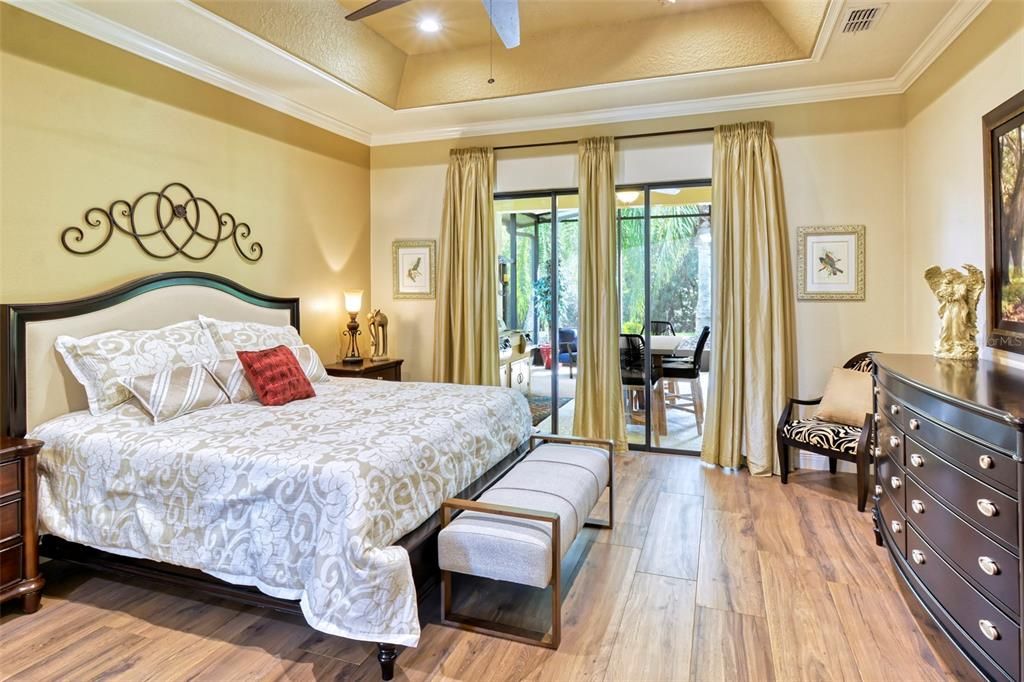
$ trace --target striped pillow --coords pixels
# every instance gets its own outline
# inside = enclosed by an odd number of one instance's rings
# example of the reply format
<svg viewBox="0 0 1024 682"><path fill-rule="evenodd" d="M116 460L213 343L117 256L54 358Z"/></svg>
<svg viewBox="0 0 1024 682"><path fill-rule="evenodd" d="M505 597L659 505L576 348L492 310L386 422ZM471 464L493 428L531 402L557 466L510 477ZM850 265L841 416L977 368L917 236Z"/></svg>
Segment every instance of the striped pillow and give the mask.
<svg viewBox="0 0 1024 682"><path fill-rule="evenodd" d="M155 423L164 422L195 411L229 402L229 398L213 374L201 364L169 369L154 374L123 378L119 381L138 401L145 411L149 413Z"/></svg>
<svg viewBox="0 0 1024 682"><path fill-rule="evenodd" d="M242 363L237 356L224 358L213 364L207 364L207 368L214 376L232 403L244 402L256 399L256 395L246 377ZM330 380L326 370L317 353L308 345L290 347L304 373L311 383L320 383Z"/></svg>
<svg viewBox="0 0 1024 682"><path fill-rule="evenodd" d="M207 369L211 372L232 403L246 402L256 398L255 393L246 378L243 365L237 357L224 358L213 364L207 365Z"/></svg>
<svg viewBox="0 0 1024 682"><path fill-rule="evenodd" d="M321 360L315 350L310 345L302 345L300 346L293 346L289 348L295 356L303 370L304 373L311 383L321 383L329 380L326 370Z"/></svg>

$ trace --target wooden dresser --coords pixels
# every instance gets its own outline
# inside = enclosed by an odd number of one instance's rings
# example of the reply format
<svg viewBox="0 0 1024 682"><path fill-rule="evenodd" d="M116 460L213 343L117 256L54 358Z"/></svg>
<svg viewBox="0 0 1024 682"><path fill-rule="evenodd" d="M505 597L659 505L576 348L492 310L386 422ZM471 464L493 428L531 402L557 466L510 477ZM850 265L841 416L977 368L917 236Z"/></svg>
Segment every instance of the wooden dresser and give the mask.
<svg viewBox="0 0 1024 682"><path fill-rule="evenodd" d="M938 626L936 644L949 665L960 675L998 680L1021 680L1022 575L1021 496L1024 484L1024 372L985 361L967 362L936 360L930 356L876 354L875 359L876 480L874 517L876 540L888 548L899 575L905 580L907 602L920 618L929 619Z"/></svg>
<svg viewBox="0 0 1024 682"><path fill-rule="evenodd" d="M38 570L38 539L36 526L37 510L36 487L36 457L42 445L41 441L0 437L0 602L20 598L23 611L29 614L38 610L44 581Z"/></svg>

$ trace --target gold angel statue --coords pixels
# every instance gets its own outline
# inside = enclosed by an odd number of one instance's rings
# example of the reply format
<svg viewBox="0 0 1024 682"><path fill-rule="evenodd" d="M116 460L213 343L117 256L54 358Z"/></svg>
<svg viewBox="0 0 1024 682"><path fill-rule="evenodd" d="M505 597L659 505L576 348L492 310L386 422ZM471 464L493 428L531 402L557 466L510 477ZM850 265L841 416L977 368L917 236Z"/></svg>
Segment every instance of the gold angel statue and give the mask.
<svg viewBox="0 0 1024 682"><path fill-rule="evenodd" d="M985 284L984 272L972 265L964 265L965 274L954 268L943 270L937 266L930 267L924 274L926 280L939 302L938 313L941 320L941 329L934 353L936 357L956 359L976 359L978 355L977 335L978 331L977 306Z"/></svg>

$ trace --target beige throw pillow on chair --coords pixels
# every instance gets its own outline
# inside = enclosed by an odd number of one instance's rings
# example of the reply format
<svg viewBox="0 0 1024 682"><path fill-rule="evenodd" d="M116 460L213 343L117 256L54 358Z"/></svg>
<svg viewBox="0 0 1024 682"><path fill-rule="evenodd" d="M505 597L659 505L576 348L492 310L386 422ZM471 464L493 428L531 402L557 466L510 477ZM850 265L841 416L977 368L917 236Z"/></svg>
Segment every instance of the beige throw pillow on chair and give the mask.
<svg viewBox="0 0 1024 682"><path fill-rule="evenodd" d="M834 368L827 384L820 404L815 414L816 418L825 421L859 427L863 426L866 414L873 411L873 392L872 377L871 373L841 368Z"/></svg>

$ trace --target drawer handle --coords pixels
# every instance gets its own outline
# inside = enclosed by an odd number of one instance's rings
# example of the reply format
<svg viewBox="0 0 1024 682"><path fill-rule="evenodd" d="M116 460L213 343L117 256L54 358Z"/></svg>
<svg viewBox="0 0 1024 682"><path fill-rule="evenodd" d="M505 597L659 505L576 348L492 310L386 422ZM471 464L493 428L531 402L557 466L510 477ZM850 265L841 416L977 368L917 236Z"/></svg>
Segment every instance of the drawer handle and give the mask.
<svg viewBox="0 0 1024 682"><path fill-rule="evenodd" d="M983 498L977 500L977 508L985 517L993 517L998 515L998 508L992 501Z"/></svg>
<svg viewBox="0 0 1024 682"><path fill-rule="evenodd" d="M922 455L915 453L910 456L911 465L915 467L923 467L925 462L925 461Z"/></svg>
<svg viewBox="0 0 1024 682"><path fill-rule="evenodd" d="M920 429L920 424L919 420L915 419L911 419L908 423L910 429L915 431Z"/></svg>
<svg viewBox="0 0 1024 682"><path fill-rule="evenodd" d="M984 619L980 619L978 623L982 633L986 638L993 641L998 640L1001 638L999 631L991 621Z"/></svg>
<svg viewBox="0 0 1024 682"><path fill-rule="evenodd" d="M919 514L923 514L925 511L925 507L924 503L920 500L914 499L916 500L912 500L911 505L913 511Z"/></svg>
<svg viewBox="0 0 1024 682"><path fill-rule="evenodd" d="M877 424L881 422L881 416L879 413L875 413L873 417L873 421Z"/></svg>
<svg viewBox="0 0 1024 682"><path fill-rule="evenodd" d="M895 448L899 448L901 444L900 438L895 435L889 436L889 441L890 447Z"/></svg>
<svg viewBox="0 0 1024 682"><path fill-rule="evenodd" d="M873 457L880 458L882 454L882 452L881 448L876 446L872 450Z"/></svg>
<svg viewBox="0 0 1024 682"><path fill-rule="evenodd" d="M877 496L882 494L883 490L882 486L877 484L875 486L875 495Z"/></svg>
<svg viewBox="0 0 1024 682"><path fill-rule="evenodd" d="M902 482L900 478L896 476L892 476L890 480L891 487L894 489L898 489L902 487ZM979 505L980 507L980 500Z"/></svg>
<svg viewBox="0 0 1024 682"><path fill-rule="evenodd" d="M875 386L874 388L873 386L873 391L874 395L878 395L880 394L880 390L879 387Z"/></svg>
<svg viewBox="0 0 1024 682"><path fill-rule="evenodd" d="M994 461L992 457L988 455L981 455L979 458L979 466L983 469L991 469L994 465Z"/></svg>
<svg viewBox="0 0 1024 682"><path fill-rule="evenodd" d="M900 410L899 406L894 404L890 406L890 411L891 415L895 416L899 414Z"/></svg>
<svg viewBox="0 0 1024 682"><path fill-rule="evenodd" d="M980 556L978 559L978 563L983 572L990 576L998 575L1000 573L1000 569L997 563L989 557L985 556Z"/></svg>
<svg viewBox="0 0 1024 682"><path fill-rule="evenodd" d="M912 559L914 563L920 565L926 563L926 558L924 553L920 550L914 549L911 554Z"/></svg>
<svg viewBox="0 0 1024 682"><path fill-rule="evenodd" d="M902 525L899 521L893 520L891 523L891 528L894 533L900 533L902 530Z"/></svg>

